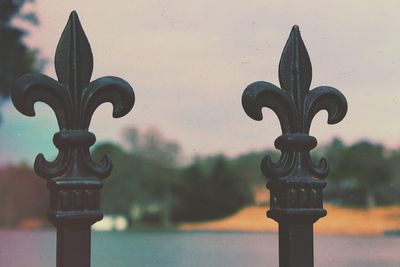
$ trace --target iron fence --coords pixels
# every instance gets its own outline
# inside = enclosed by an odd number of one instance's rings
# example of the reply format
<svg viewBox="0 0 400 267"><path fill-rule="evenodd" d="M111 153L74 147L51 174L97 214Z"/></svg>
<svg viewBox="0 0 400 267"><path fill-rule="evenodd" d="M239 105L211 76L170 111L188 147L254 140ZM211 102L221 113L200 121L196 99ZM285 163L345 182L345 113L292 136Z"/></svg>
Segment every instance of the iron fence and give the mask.
<svg viewBox="0 0 400 267"><path fill-rule="evenodd" d="M58 44L55 56L55 68L58 80L39 74L27 74L18 79L15 88L12 93L12 100L16 108L22 113L28 116L34 116L34 102L41 101L49 105L55 112L60 131L54 135L53 142L59 151L55 160L49 163L41 153L36 158L34 165L35 172L41 177L47 180L47 184L50 191L50 209L48 213L49 220L57 227L57 267L86 267L90 265L91 225L103 218L103 214L100 210L100 190L102 186L102 180L111 174L112 166L110 158L106 156L99 162L93 162L89 149L95 142L95 135L88 131L91 118L96 108L105 101L113 104L113 117L117 118L126 115L133 107L135 98L133 90L127 82L119 78L111 76L103 77L90 82L93 66L93 58L90 45L80 23L77 13L72 12Z"/></svg>
<svg viewBox="0 0 400 267"><path fill-rule="evenodd" d="M335 88L326 86L320 86L310 90L312 71L310 59L300 34L299 26L293 26L291 33L282 54L279 65L279 79L282 89L270 83L261 81L250 84L245 90L242 97L242 105L247 115L255 120L262 120L262 108L267 107L273 110L278 117L281 125L282 135L275 140L274 146L281 151L280 159L275 164L268 155L261 161L261 169L264 175L270 179L266 187L270 190L270 209L266 215L279 223L279 259L281 267L308 267L313 266L313 223L327 214L323 206L322 190L326 186L326 182L321 179L326 177L329 171L327 162L323 157L317 165L311 160L310 151L317 146L317 139L309 134L311 123L316 113L322 110L328 111L328 124L336 124L343 119L347 111L347 102L344 96Z"/></svg>
<svg viewBox="0 0 400 267"><path fill-rule="evenodd" d="M93 66L93 59L90 45L78 19L76 12L72 12L56 49L55 66L58 81L41 74L28 74L19 78L12 93L12 100L16 108L22 113L28 116L34 116L34 102L41 101L47 103L55 112L60 130L54 135L53 142L59 151L55 161L48 162L41 153L37 156L34 165L36 174L47 180L50 197L49 219L57 229L57 267L90 267L91 225L103 218L99 205L102 180L111 173L112 165L110 158L106 156L99 162L93 162L89 149L95 142L95 135L87 130L96 107L105 102L111 102L113 106L113 117L123 117L133 108L135 98L132 87L122 79L110 76L100 78L90 82ZM244 111L254 120L262 120L261 108L266 107L271 108L277 115L281 125L282 135L275 140L275 147L281 151L281 158L275 164L267 155L261 163L261 170L266 177L271 179L267 186L270 190L271 197L270 208L267 215L279 223L279 259L281 267L313 267L313 224L320 218L326 215L323 205L322 191L326 184L322 179L328 174L328 165L324 158L317 165L311 160L310 151L317 146L317 139L309 135L310 125L315 114L321 110L328 111L328 124L335 124L343 119L347 110L346 98L336 89L326 86L320 86L310 91L311 75L311 62L297 26L294 26L284 49L279 66L279 79L282 89L268 82L256 82L248 86L241 97Z"/></svg>

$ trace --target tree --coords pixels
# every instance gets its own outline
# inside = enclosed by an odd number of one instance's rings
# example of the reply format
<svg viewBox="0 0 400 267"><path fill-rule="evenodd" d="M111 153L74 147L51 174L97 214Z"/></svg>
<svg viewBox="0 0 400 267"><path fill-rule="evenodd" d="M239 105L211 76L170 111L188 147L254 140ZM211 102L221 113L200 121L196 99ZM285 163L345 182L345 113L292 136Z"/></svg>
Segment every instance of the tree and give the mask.
<svg viewBox="0 0 400 267"><path fill-rule="evenodd" d="M178 200L173 211L173 218L177 221L194 221L214 219L228 216L247 204L252 203L252 193L249 180L242 177L232 172L227 160L222 156L214 158L212 169L209 174L206 167L204 170L204 164L199 160L194 162L182 172L180 183L177 183L174 192ZM206 161L210 161L207 157Z"/></svg>
<svg viewBox="0 0 400 267"><path fill-rule="evenodd" d="M102 190L101 195L101 201L102 209L107 213L115 213L127 215L129 214L129 209L131 204L133 191L131 191L134 186L129 178L130 178L129 172L132 170L128 167L132 165L128 163L129 159L129 156L123 149L116 145L111 143L99 143L94 147L93 154L94 160L99 161L106 154L111 157L113 165L113 170L111 176L104 180L105 185Z"/></svg>
<svg viewBox="0 0 400 267"><path fill-rule="evenodd" d="M323 154L327 156L326 157L328 161L330 170L329 175L333 177L337 177L339 176L341 171L340 166L340 161L343 155L347 148L346 146L341 139L337 138L334 138L323 150Z"/></svg>
<svg viewBox="0 0 400 267"><path fill-rule="evenodd" d="M390 181L383 186L378 189L378 194L379 193L378 197L379 202L383 203L384 204L400 204L399 192L400 192L400 156L400 150L398 149L397 149L390 154L389 161L390 167L393 173L392 178Z"/></svg>
<svg viewBox="0 0 400 267"><path fill-rule="evenodd" d="M353 202L362 201L360 203L368 208L374 207L380 197L380 192L383 192L382 188L387 186L393 178L394 174L393 166L391 165L385 149L381 144L374 144L367 141L361 141L352 145L340 153L340 159L337 160L336 171L332 173L331 178L335 179L339 181L343 181L346 186L348 191L351 191L354 197ZM357 199L357 195L361 197L361 199Z"/></svg>
<svg viewBox="0 0 400 267"><path fill-rule="evenodd" d="M156 160L137 154L125 151L120 147L111 143L103 143L96 146L93 153L94 160L100 160L103 155L107 154L112 158L113 164L113 171L109 178L105 179L105 185L102 191L102 209L107 213L116 213L124 215L137 225L143 222L149 222L169 226L171 218L171 211L175 197L172 193L172 187L177 176L177 172L175 168L162 164Z"/></svg>
<svg viewBox="0 0 400 267"><path fill-rule="evenodd" d="M278 161L280 154L280 152L276 150L269 151L255 152L251 152L244 154L240 155L229 162L232 170L232 171L242 177L243 177L255 186L260 186L265 187L266 182L268 181L266 177L262 174L260 164L263 158L267 155L271 157L274 162Z"/></svg>
<svg viewBox="0 0 400 267"><path fill-rule="evenodd" d="M223 215L227 215L232 213L236 211L247 204L251 203L253 199L250 183L251 180L243 177L231 171L227 161L224 157L220 157L216 162L214 168L211 178L214 184L214 207L216 208L216 212Z"/></svg>
<svg viewBox="0 0 400 267"><path fill-rule="evenodd" d="M209 218L209 209L212 208L210 201L212 197L212 192L210 192L209 183L206 176L202 172L198 164L193 163L182 171L180 179L181 182L175 186L173 190L178 199L173 209L173 219L176 221L192 221L203 220Z"/></svg>
<svg viewBox="0 0 400 267"><path fill-rule="evenodd" d="M132 127L125 130L125 137L128 142L130 146L130 152L135 155L139 155L146 158L156 161L166 166L176 166L179 160L180 151L180 147L178 143L165 139L157 128L150 128L143 132L139 132L136 128Z"/></svg>
<svg viewBox="0 0 400 267"><path fill-rule="evenodd" d="M327 186L324 192L324 198L329 201L333 202L337 204L342 204L348 202L348 197L352 198L354 195L354 183L350 180L345 177L342 171L341 166L341 159L343 155L347 148L341 139L335 138L327 145L321 149L323 154L326 158L328 162L329 166L329 173L327 179Z"/></svg>
<svg viewBox="0 0 400 267"><path fill-rule="evenodd" d="M30 48L25 44L23 38L27 33L26 31L13 24L13 19L18 19L26 21L33 25L38 25L38 20L34 13L22 13L21 10L24 5L29 2L34 2L34 0L1 0L0 3L0 101L1 101L8 97L10 93L13 84L17 78L28 72L34 72L40 69L43 62L37 61L37 51Z"/></svg>

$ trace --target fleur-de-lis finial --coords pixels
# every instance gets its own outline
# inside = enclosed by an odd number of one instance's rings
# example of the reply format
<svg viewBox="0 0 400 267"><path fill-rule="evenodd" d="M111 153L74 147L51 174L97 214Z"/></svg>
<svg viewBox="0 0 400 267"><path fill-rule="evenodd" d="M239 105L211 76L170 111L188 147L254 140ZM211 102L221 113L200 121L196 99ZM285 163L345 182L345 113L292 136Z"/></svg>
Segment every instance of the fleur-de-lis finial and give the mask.
<svg viewBox="0 0 400 267"><path fill-rule="evenodd" d="M88 131L91 118L96 108L104 102L110 102L113 106L113 117L117 118L126 115L133 107L135 98L132 87L125 81L119 78L110 76L100 78L90 82L93 68L93 58L90 45L79 20L77 13L73 11L63 32L58 44L55 57L55 67L58 81L42 74L27 74L17 80L15 88L12 93L12 100L16 108L22 113L28 116L35 116L34 103L40 101L49 105L54 111L59 125L60 131L54 135L53 141L59 152L55 160L51 162L47 161L41 153L37 156L34 164L36 173L40 176L48 180L52 198L50 217L55 221L67 218L78 221L84 217L91 223L100 219L102 215L98 209L99 200L98 191L102 184L100 180L106 177L110 174L112 168L111 159L107 155L99 162L93 162L89 149L95 142L95 135Z"/></svg>
<svg viewBox="0 0 400 267"><path fill-rule="evenodd" d="M345 98L337 89L326 86L320 86L310 90L312 71L310 59L300 34L298 26L294 26L283 51L279 65L279 78L281 89L270 83L261 81L250 84L245 90L242 97L242 105L247 115L255 120L262 120L262 108L267 107L273 110L278 117L281 125L282 135L275 140L275 147L281 151L281 157L275 164L268 155L261 161L261 168L264 175L272 180L268 183L268 187L271 191L271 208L267 215L277 220L281 217L300 213L294 208L307 209L316 213L313 220L326 214L322 207L322 189L325 185L324 181L314 178L324 178L328 173L328 165L325 159L321 159L318 164L314 164L310 156L310 150L316 147L317 139L309 135L311 123L315 115L321 110L326 110L328 114L328 124L335 124L343 119L347 111L347 103Z"/></svg>

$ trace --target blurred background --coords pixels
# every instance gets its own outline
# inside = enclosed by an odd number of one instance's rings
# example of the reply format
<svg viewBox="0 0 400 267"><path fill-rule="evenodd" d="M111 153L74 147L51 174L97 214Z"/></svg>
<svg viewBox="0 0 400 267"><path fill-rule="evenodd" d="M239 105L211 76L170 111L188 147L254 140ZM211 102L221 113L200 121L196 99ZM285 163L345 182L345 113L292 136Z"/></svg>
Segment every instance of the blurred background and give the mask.
<svg viewBox="0 0 400 267"><path fill-rule="evenodd" d="M24 73L39 72L55 77L53 61L57 43L71 11L76 10L93 49L94 61L93 79L107 75L122 77L133 86L136 97L135 108L123 119L112 119L112 106L106 103L95 112L90 129L98 138L91 152L98 161L106 153L113 159L114 170L102 189L102 209L106 217L94 226L94 240L99 239L94 255L105 249L101 244L101 235L109 235L107 240L139 245L148 242L176 246L172 258L158 263L151 254L129 254L151 264L141 266L196 266L203 258L200 248L208 247L209 266L260 266L266 253L261 248L270 247L270 255L277 264L277 223L264 217L269 204L269 194L259 167L262 158L268 154L277 159L280 153L273 148L273 141L281 134L278 120L271 110L264 110L264 121L256 122L246 116L241 105L241 94L247 85L260 79L279 85L277 72L280 55L293 24L299 25L314 68L312 86L327 85L338 88L348 98L349 110L344 121L332 126L326 123L326 113L322 112L314 119L310 133L320 141L312 156L316 162L321 157L327 157L331 169L324 192L325 207L329 214L315 224L317 259L324 266L396 266L400 263L395 248L400 246L400 124L397 119L400 112L400 52L400 22L398 18L399 1L250 1L130 1L0 0L0 225L3 229L0 233L0 251L11 246L13 253L0 253L0 263L16 266L29 265L18 261L18 239L43 244L28 259L37 259L37 266L51 266L54 248L51 226L47 221L48 192L45 181L36 176L31 168L37 153L44 153L47 159L53 159L57 152L52 143L52 135L58 131L55 116L49 107L40 102L35 105L36 114L34 118L25 117L14 109L9 97L13 82ZM241 263L237 251L210 252L218 242L233 244L246 255ZM319 248L343 248L344 244L356 252L318 256ZM177 254L190 239L198 254ZM257 243L260 249L242 249L243 238L252 244ZM124 262L128 254L109 262L127 266ZM132 237L125 240L115 233Z"/></svg>

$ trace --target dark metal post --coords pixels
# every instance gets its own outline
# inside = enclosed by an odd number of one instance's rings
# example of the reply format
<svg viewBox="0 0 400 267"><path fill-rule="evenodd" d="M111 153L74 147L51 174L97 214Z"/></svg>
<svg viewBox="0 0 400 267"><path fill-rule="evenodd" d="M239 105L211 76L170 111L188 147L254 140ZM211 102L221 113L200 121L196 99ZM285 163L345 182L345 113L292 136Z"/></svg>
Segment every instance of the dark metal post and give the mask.
<svg viewBox="0 0 400 267"><path fill-rule="evenodd" d="M273 110L277 115L281 125L282 135L275 140L275 147L281 151L280 159L275 164L268 155L262 160L261 169L264 175L270 179L266 187L270 190L270 209L266 215L279 223L279 259L281 267L313 267L313 224L320 218L326 215L326 211L323 207L322 191L326 184L322 179L328 175L328 166L324 157L317 165L311 160L310 151L317 146L317 139L309 135L310 126L313 118L317 112L325 109L328 113L328 124L336 124L343 119L347 111L347 102L344 96L336 89L326 86L321 86L309 91L312 74L311 63L305 46L301 38L298 26L294 26L282 54L279 66L279 79L282 89L268 82L256 82L248 86L242 95L242 105L247 115L255 120L262 120L261 108L267 107Z"/></svg>
<svg viewBox="0 0 400 267"><path fill-rule="evenodd" d="M76 12L72 12L58 44L55 59L55 67L58 81L42 74L27 74L18 79L15 88L12 93L12 100L16 108L22 113L28 116L35 116L34 103L38 101L44 102L52 108L56 115L60 131L54 135L53 142L59 151L58 155L54 161L48 162L41 153L36 158L34 166L36 173L47 181L50 192L50 202L49 219L57 229L57 267L90 267L91 225L103 217L99 207L100 201L99 195L103 180L111 173L112 165L110 158L106 156L98 163L93 161L89 149L95 142L95 135L88 131L91 118L96 108L105 101L113 104L113 117L117 118L126 115L132 108L135 100L133 90L129 84L120 78L109 76L100 78L90 83L93 66L93 59L91 49Z"/></svg>

